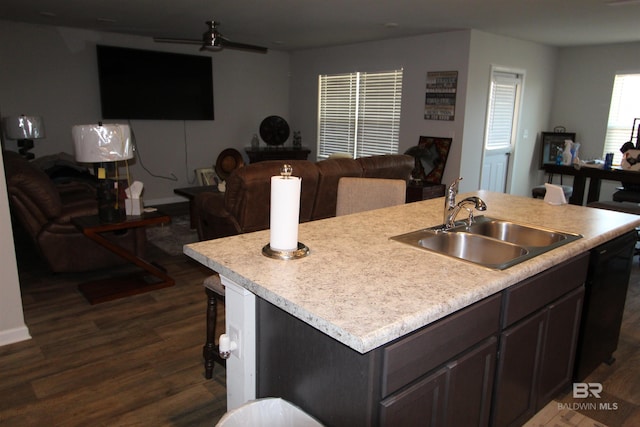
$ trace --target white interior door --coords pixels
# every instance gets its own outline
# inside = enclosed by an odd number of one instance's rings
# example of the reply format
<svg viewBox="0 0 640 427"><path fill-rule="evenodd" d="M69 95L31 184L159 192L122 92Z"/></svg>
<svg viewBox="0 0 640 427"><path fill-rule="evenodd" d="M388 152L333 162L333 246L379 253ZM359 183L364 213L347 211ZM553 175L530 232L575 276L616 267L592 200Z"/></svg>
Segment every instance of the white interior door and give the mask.
<svg viewBox="0 0 640 427"><path fill-rule="evenodd" d="M481 176L481 189L498 192L506 192L507 179L509 167L509 161L511 153L510 147L507 148L491 150L485 150Z"/></svg>
<svg viewBox="0 0 640 427"><path fill-rule="evenodd" d="M511 153L515 146L517 123L522 82L522 73L493 69L490 86L484 143L483 158L481 173L481 189L499 192L507 192L508 184Z"/></svg>

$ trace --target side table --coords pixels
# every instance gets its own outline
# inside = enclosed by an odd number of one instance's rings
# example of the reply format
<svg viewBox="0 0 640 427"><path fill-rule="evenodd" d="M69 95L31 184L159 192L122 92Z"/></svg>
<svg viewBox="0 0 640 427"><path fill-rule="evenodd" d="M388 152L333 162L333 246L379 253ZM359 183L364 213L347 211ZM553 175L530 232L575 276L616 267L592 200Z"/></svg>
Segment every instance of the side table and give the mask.
<svg viewBox="0 0 640 427"><path fill-rule="evenodd" d="M187 198L189 201L190 223L190 228L192 229L196 228L196 218L195 197L197 194L205 192L211 192L218 193L219 191L216 185L209 185L207 186L201 186L180 188L174 189L174 193Z"/></svg>
<svg viewBox="0 0 640 427"><path fill-rule="evenodd" d="M141 268L143 272L126 276L96 280L80 284L78 288L91 304L95 304L146 292L175 285L174 279L167 275L164 270L105 238L101 233L112 231L129 229L159 224L170 223L171 217L157 211L144 214L140 216L128 216L124 222L110 224L101 223L97 215L72 218L71 222L87 237L119 256Z"/></svg>
<svg viewBox="0 0 640 427"><path fill-rule="evenodd" d="M422 183L418 183L410 182L407 186L406 201L407 203L441 197L445 195L445 184Z"/></svg>

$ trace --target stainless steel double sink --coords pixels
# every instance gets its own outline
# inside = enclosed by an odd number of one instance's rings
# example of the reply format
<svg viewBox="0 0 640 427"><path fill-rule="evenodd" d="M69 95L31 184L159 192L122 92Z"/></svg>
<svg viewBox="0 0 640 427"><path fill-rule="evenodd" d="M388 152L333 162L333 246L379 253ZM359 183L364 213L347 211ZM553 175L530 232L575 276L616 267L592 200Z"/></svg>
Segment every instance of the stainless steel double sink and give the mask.
<svg viewBox="0 0 640 427"><path fill-rule="evenodd" d="M392 237L390 239L416 247L481 265L488 268L502 270L548 251L581 238L581 235L553 230L482 216L478 216L469 227L466 223L447 229L440 225Z"/></svg>

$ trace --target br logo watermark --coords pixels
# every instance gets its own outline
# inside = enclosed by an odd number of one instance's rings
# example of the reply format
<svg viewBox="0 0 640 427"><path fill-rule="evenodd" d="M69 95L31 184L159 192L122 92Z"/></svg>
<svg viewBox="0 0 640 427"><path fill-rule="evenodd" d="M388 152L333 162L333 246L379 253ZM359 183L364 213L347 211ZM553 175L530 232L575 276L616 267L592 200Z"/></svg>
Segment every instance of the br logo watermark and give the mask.
<svg viewBox="0 0 640 427"><path fill-rule="evenodd" d="M618 403L604 402L600 401L596 403L587 402L558 403L558 409L566 409L575 411L614 410L618 410ZM572 394L574 399L585 399L590 398L601 399L601 394L603 390L603 387L601 383L573 383L573 392Z"/></svg>
<svg viewBox="0 0 640 427"><path fill-rule="evenodd" d="M573 383L573 398L587 398L592 397L597 398L601 398L600 394L603 389L602 383Z"/></svg>

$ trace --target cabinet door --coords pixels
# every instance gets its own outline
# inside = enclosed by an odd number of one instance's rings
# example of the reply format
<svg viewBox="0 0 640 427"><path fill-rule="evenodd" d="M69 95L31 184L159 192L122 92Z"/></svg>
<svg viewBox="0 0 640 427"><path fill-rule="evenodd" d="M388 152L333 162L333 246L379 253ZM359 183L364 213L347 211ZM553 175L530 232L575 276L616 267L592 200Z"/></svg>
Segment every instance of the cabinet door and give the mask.
<svg viewBox="0 0 640 427"><path fill-rule="evenodd" d="M502 333L501 337L495 386L493 418L492 425L497 427L508 426L520 426L535 414L535 393L536 379L539 369L540 354L542 346L546 311L542 310L535 314L514 325Z"/></svg>
<svg viewBox="0 0 640 427"><path fill-rule="evenodd" d="M401 426L405 427L418 426L442 426L445 412L445 398L448 372L448 368L444 367L404 390L396 393L385 399L381 402L380 425L390 427Z"/></svg>
<svg viewBox="0 0 640 427"><path fill-rule="evenodd" d="M464 426L488 426L497 343L496 337L491 337L435 372L405 389L394 394L381 402L381 426L449 426L453 427Z"/></svg>
<svg viewBox="0 0 640 427"><path fill-rule="evenodd" d="M550 305L546 312L544 345L541 363L538 397L536 405L537 411L543 407L565 387L569 386L572 376L584 294L584 288L580 287L563 298Z"/></svg>
<svg viewBox="0 0 640 427"><path fill-rule="evenodd" d="M447 365L450 371L449 380L449 388L446 402L447 408L447 417L445 421L446 426L456 427L461 426L485 426L489 424L492 390L495 370L497 346L497 337L491 337L473 350Z"/></svg>

